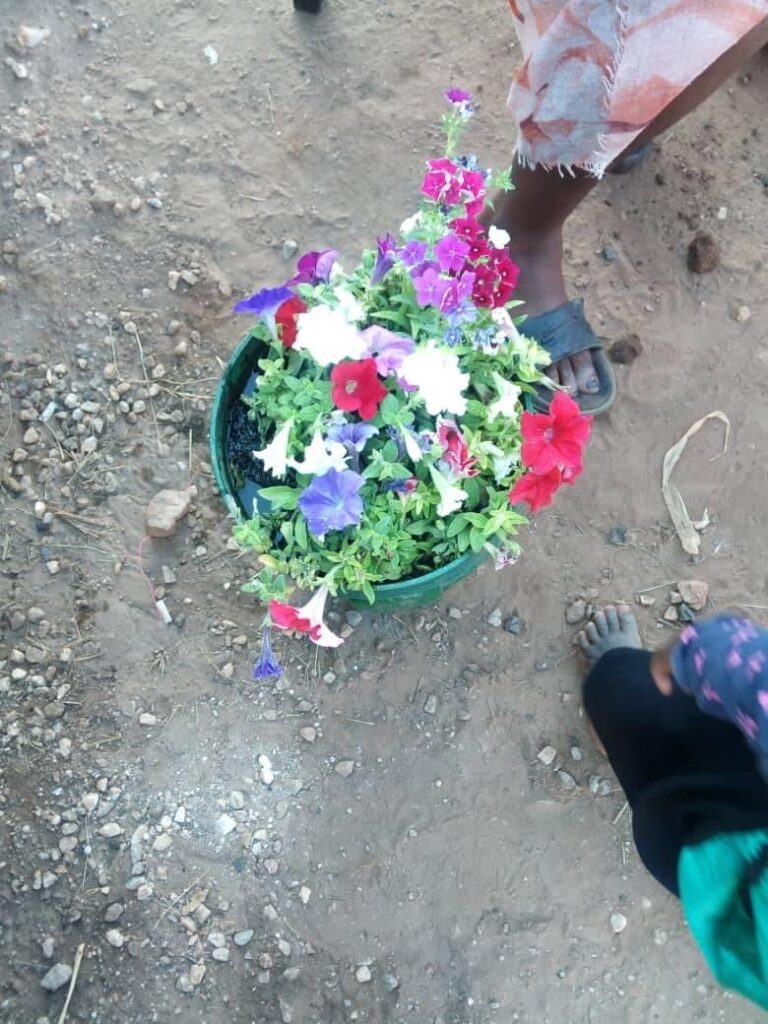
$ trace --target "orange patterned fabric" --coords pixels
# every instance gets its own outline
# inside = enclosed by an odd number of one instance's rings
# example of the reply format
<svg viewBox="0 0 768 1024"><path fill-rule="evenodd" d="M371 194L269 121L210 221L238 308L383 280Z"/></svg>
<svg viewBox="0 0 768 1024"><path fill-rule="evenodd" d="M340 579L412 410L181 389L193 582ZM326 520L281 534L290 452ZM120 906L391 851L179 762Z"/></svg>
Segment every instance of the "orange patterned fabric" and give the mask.
<svg viewBox="0 0 768 1024"><path fill-rule="evenodd" d="M660 112L717 59L768 16L768 0L508 0L525 60L515 76L508 103L518 125L517 156L525 164L562 169L583 168L598 176Z"/></svg>

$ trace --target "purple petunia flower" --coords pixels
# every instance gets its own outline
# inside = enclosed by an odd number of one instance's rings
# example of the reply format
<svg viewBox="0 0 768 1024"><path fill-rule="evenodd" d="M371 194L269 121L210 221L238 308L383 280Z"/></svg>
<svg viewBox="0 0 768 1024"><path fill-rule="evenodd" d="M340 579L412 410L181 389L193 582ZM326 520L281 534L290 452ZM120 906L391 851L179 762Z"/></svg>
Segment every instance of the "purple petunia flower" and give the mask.
<svg viewBox="0 0 768 1024"><path fill-rule="evenodd" d="M471 93L462 89L454 88L450 88L444 92L444 98L449 102L453 104L461 104L470 103L472 99Z"/></svg>
<svg viewBox="0 0 768 1024"><path fill-rule="evenodd" d="M271 646L271 638L269 625L264 625L262 633L262 645L259 657L253 666L252 675L252 680L257 681L262 679L278 677L282 674L282 668L273 654Z"/></svg>
<svg viewBox="0 0 768 1024"><path fill-rule="evenodd" d="M446 294L450 289L450 282L446 279L441 277L438 271L429 266L424 272L412 279L416 290L417 303L422 306L432 305L440 309Z"/></svg>
<svg viewBox="0 0 768 1024"><path fill-rule="evenodd" d="M271 289L264 289L237 303L234 307L234 313L244 313L262 317L272 314L284 301L293 297L293 293L286 285Z"/></svg>
<svg viewBox="0 0 768 1024"><path fill-rule="evenodd" d="M400 335L380 326L371 326L360 333L367 347L367 354L375 358L378 374L384 378L398 372L404 359L414 351L415 345L413 339L404 335Z"/></svg>
<svg viewBox="0 0 768 1024"><path fill-rule="evenodd" d="M360 453L369 439L378 434L378 429L370 424L359 422L345 423L332 424L327 433L328 439L343 444L349 450L353 450Z"/></svg>
<svg viewBox="0 0 768 1024"><path fill-rule="evenodd" d="M424 262L428 247L426 243L418 241L410 241L400 250L400 257L402 261L407 267L411 269L420 265Z"/></svg>
<svg viewBox="0 0 768 1024"><path fill-rule="evenodd" d="M331 249L312 251L303 255L297 262L297 274L286 283L289 285L304 283L315 285L328 282L332 268L338 257L338 252Z"/></svg>
<svg viewBox="0 0 768 1024"><path fill-rule="evenodd" d="M465 265L467 257L470 251L470 247L468 243L453 233L449 233L437 242L435 246L435 255L441 271L457 273L461 272Z"/></svg>
<svg viewBox="0 0 768 1024"><path fill-rule="evenodd" d="M321 540L329 530L340 530L351 525L359 525L362 518L364 507L359 492L365 482L361 475L351 470L340 470L330 469L326 473L314 478L298 499L298 507L305 517L311 533Z"/></svg>
<svg viewBox="0 0 768 1024"><path fill-rule="evenodd" d="M475 308L471 302L471 297L476 275L471 271L465 271L460 278L451 278L448 282L448 287L443 295L440 310L444 314L460 321L470 319Z"/></svg>
<svg viewBox="0 0 768 1024"><path fill-rule="evenodd" d="M388 272L394 265L397 248L397 243L395 238L389 232L385 236L377 237L377 255L371 277L371 284L377 284Z"/></svg>

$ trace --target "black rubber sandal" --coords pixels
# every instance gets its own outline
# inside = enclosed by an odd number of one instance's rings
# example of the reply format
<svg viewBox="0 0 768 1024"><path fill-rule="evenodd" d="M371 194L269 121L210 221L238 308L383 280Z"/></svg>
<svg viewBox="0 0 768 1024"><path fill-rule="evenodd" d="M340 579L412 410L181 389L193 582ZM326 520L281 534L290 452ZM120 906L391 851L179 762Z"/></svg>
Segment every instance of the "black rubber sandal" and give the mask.
<svg viewBox="0 0 768 1024"><path fill-rule="evenodd" d="M520 327L521 334L538 342L549 354L553 363L584 351L591 352L600 389L594 394L578 394L575 398L583 412L592 415L599 415L608 411L615 399L617 391L615 374L604 352L603 347L585 317L582 299L574 299L551 311L525 320ZM537 411L547 411L554 391L540 384L533 399L533 404Z"/></svg>

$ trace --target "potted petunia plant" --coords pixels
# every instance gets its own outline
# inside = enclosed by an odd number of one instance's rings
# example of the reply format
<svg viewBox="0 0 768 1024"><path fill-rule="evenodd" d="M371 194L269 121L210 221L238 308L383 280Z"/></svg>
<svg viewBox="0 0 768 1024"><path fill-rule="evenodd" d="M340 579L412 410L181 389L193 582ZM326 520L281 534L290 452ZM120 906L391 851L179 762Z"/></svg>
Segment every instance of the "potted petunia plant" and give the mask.
<svg viewBox="0 0 768 1024"><path fill-rule="evenodd" d="M543 372L549 356L523 333L514 294L518 270L507 252L507 233L479 222L491 188L511 188L509 176L482 169L474 156L456 154L459 138L474 110L468 93L450 89L445 119L446 154L427 163L418 210L401 225L399 237L385 234L352 271L344 271L334 250L309 253L299 259L295 274L279 288L262 289L234 307L256 320L229 364L214 404L211 438L216 479L236 519L234 534L242 549L255 553L258 572L244 588L266 604L262 652L253 670L256 679L280 672L270 645L270 627L302 633L317 645L333 647L343 642L323 622L326 598L337 593L386 607L431 599L490 556L500 568L521 553L516 531L527 521L523 506L534 512L549 503L559 486L575 482L592 425L567 394L554 390L548 414L526 411L526 396L550 383ZM287 600L293 589L313 593L303 606Z"/></svg>

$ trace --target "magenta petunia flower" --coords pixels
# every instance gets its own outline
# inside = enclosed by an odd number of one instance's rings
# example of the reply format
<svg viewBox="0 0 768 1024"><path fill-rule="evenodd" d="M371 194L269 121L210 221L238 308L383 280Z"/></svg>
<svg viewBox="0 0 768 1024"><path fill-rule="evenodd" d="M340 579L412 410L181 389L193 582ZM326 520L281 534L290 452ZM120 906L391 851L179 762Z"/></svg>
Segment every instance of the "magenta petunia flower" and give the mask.
<svg viewBox="0 0 768 1024"><path fill-rule="evenodd" d="M458 273L464 268L470 249L470 245L455 234L449 233L437 242L435 246L435 255L441 271L445 273Z"/></svg>
<svg viewBox="0 0 768 1024"><path fill-rule="evenodd" d="M440 309L446 293L450 287L448 280L442 278L436 269L428 268L421 275L414 277L413 282L416 289L417 302L422 306L432 305Z"/></svg>
<svg viewBox="0 0 768 1024"><path fill-rule="evenodd" d="M334 264L338 257L338 252L332 249L317 251L311 251L300 257L297 263L297 274L286 283L289 285L304 283L315 285L328 281Z"/></svg>

